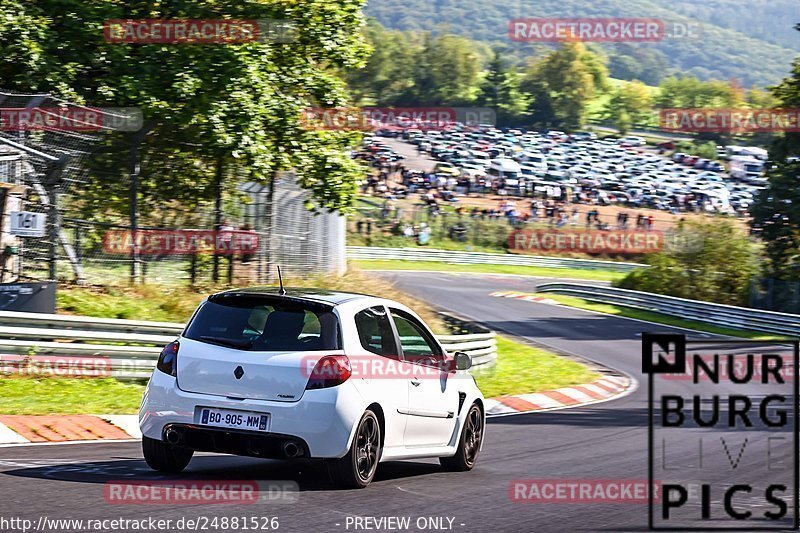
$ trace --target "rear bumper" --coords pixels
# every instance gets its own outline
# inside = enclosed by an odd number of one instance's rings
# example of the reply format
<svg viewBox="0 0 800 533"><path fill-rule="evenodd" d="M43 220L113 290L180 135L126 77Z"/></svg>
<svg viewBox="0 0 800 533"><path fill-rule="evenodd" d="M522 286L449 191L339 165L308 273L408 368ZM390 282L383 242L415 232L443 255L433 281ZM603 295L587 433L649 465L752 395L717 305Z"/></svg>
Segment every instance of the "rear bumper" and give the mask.
<svg viewBox="0 0 800 533"><path fill-rule="evenodd" d="M180 446L197 451L212 452L275 459L296 459L310 457L310 451L307 443L302 439L295 436L277 434L203 427L203 426L184 424L168 424L164 427L162 439Z"/></svg>
<svg viewBox="0 0 800 533"><path fill-rule="evenodd" d="M180 444L198 450L251 455L232 450L258 451L261 457L271 457L277 441L279 447L286 439L293 439L302 443L305 458L329 458L342 457L348 450L355 426L361 417L366 405L353 383L348 381L336 387L307 391L297 402L282 402L263 400L235 400L220 396L185 392L178 388L174 377L155 370L146 389L139 414L139 422L143 435L153 439L166 440L166 431L170 426L186 433L189 440ZM270 415L270 426L267 432L255 432L224 429L199 425L199 412L202 407L230 409Z"/></svg>

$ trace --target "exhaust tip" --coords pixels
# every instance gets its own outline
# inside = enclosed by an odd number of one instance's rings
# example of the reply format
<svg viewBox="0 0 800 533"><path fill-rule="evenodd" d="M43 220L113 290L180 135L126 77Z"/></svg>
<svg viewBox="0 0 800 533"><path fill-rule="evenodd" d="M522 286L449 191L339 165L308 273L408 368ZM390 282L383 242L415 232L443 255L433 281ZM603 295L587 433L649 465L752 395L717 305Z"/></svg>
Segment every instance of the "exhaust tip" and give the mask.
<svg viewBox="0 0 800 533"><path fill-rule="evenodd" d="M166 432L165 436L168 443L174 445L178 445L181 440L181 433L176 430L172 428L168 428Z"/></svg>
<svg viewBox="0 0 800 533"><path fill-rule="evenodd" d="M302 447L298 446L296 442L292 441L287 441L289 442L284 443L282 447L284 455L288 458L296 458L302 455Z"/></svg>

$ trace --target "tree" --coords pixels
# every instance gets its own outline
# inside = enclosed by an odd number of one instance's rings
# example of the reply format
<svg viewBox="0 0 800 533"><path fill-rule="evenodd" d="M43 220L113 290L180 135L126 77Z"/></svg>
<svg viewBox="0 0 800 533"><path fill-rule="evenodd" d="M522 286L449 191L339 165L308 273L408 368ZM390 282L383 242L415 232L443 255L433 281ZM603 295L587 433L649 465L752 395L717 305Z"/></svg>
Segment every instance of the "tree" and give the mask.
<svg viewBox="0 0 800 533"><path fill-rule="evenodd" d="M424 38L424 45L414 65L413 74L414 84L401 103L410 105L455 106L474 102L479 89L478 81L481 68L480 61L473 42L463 37L446 34L436 36L428 32Z"/></svg>
<svg viewBox="0 0 800 533"><path fill-rule="evenodd" d="M786 159L800 155L800 132L787 132L777 137L770 148L770 158L774 163L767 174L769 180L768 185L757 197L751 210L753 216L751 224L765 242L765 250L768 260L766 274L777 279L796 281L800 279L800 186L800 162L796 159ZM781 107L792 108L800 108L800 56L793 63L792 74L771 90L774 97L779 100ZM800 24L795 28L800 30Z"/></svg>
<svg viewBox="0 0 800 533"><path fill-rule="evenodd" d="M528 68L522 88L533 96L533 111L535 115L548 115L547 110L552 110L552 117L557 125L568 130L580 129L584 122L589 101L597 94L607 89L607 72L599 56L589 51L581 42L567 42L563 46Z"/></svg>
<svg viewBox="0 0 800 533"><path fill-rule="evenodd" d="M347 157L346 151L357 139L352 133L310 131L301 120L301 111L313 105L335 106L347 104L347 94L341 70L361 65L367 50L359 31L363 21L362 0L346 0L335 3L313 0L274 3L209 0L202 3L145 1L126 6L114 0L100 0L90 3L74 0L9 0L0 5L0 54L9 59L0 65L0 78L8 89L50 92L66 99L94 106L140 107L151 129L144 137L141 150L143 190L175 194L179 183L185 196L206 196L215 164L222 159L254 180L268 182L280 171L294 169L301 184L311 190L318 206L347 210L354 199L361 168ZM233 19L266 19L291 21L296 29L296 39L291 43L268 42L216 45L110 44L103 39L103 23L111 19L215 19L221 12ZM124 144L112 143L104 159L112 165L92 177L97 186L87 188L109 196L117 193L121 204L126 186L120 181ZM190 172L194 165L195 172L178 180L175 172Z"/></svg>
<svg viewBox="0 0 800 533"><path fill-rule="evenodd" d="M477 100L477 105L495 108L497 115L498 124L503 125L516 124L523 120L524 115L530 103L530 97L520 90L521 76L505 64L499 52L495 51L482 85Z"/></svg>
<svg viewBox="0 0 800 533"><path fill-rule="evenodd" d="M423 47L416 33L386 29L374 20L370 20L364 29L364 37L373 50L364 68L347 71L348 83L356 103L383 105L395 105L400 99L409 94L414 85L414 65Z"/></svg>
<svg viewBox="0 0 800 533"><path fill-rule="evenodd" d="M673 236L666 241L673 244L663 251L646 257L648 268L634 271L618 282L618 287L691 299L735 305L746 305L749 286L759 271L759 256L755 246L750 241L746 233L736 224L729 221L718 220L713 222L703 221L684 221L677 227Z"/></svg>
<svg viewBox="0 0 800 533"><path fill-rule="evenodd" d="M716 80L704 81L692 76L678 77L673 77L664 78L659 87L659 95L657 99L657 105L661 108L732 108L741 107L744 102L743 94L737 83Z"/></svg>
<svg viewBox="0 0 800 533"><path fill-rule="evenodd" d="M612 120L622 135L627 133L632 124L645 122L652 118L652 97L647 86L637 80L632 82L623 84L614 91L605 109L605 117Z"/></svg>

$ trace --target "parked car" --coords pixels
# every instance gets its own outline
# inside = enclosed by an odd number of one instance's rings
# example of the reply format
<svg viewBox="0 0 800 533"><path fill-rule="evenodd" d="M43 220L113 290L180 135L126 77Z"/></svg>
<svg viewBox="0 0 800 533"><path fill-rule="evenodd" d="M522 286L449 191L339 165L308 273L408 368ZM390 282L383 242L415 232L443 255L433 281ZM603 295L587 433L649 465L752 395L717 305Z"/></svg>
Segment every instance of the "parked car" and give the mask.
<svg viewBox="0 0 800 533"><path fill-rule="evenodd" d="M446 470L461 471L473 469L483 442L485 415L483 398L468 370L471 358L463 353L448 354L420 318L400 303L378 297L319 290L234 289L209 296L202 302L181 334L161 352L143 398L139 415L144 458L150 467L161 472L182 472L197 450L276 459L323 459L334 479L342 487L363 488L370 483L380 462L404 459L435 457Z"/></svg>
<svg viewBox="0 0 800 533"><path fill-rule="evenodd" d="M671 151L676 149L677 145L672 141L667 141L656 144L656 147L663 152L664 151Z"/></svg>

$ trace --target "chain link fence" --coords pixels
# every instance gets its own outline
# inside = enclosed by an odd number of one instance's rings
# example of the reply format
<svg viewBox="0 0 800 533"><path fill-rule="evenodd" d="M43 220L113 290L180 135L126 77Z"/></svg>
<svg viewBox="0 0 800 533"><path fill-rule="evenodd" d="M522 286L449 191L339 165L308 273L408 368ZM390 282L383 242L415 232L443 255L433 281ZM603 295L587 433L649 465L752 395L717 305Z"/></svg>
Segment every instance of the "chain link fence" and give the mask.
<svg viewBox="0 0 800 533"><path fill-rule="evenodd" d="M0 282L54 280L102 285L132 283L250 284L274 282L277 264L288 274L299 277L345 272L345 218L331 212L313 213L306 208L311 194L298 186L292 174L286 172L275 179L273 187L248 181L246 175L228 174L216 199L196 200L192 208L179 204L153 195L135 181L128 168L101 167L113 141L124 147L136 142L120 133L137 130L108 128L101 125L121 122L115 111L77 106L48 95L0 92L0 125L21 114L51 118L64 109L95 112L101 127L86 129L57 119L45 128L0 128L0 214L2 237L0 244ZM11 236L8 211L22 211L44 215L46 221L42 236ZM101 200L99 209L87 208L85 192L91 190ZM177 224L164 224L164 211L181 211ZM117 202L113 210L103 205L104 195ZM140 206L150 208L143 214Z"/></svg>

